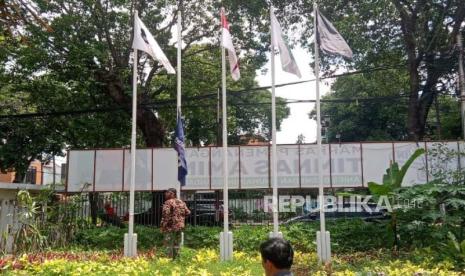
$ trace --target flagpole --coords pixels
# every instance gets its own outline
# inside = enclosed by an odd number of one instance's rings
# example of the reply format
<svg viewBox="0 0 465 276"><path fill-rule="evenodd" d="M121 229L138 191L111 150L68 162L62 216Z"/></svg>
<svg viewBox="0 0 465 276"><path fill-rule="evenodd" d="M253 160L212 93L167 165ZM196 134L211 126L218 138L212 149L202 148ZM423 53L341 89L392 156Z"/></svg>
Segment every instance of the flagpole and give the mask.
<svg viewBox="0 0 465 276"><path fill-rule="evenodd" d="M318 170L319 192L320 225L320 234L317 233L317 248L319 248L319 256L320 262L326 262L330 260L329 243L329 232L327 237L326 230L324 208L324 193L322 157L322 149L321 126L321 109L320 102L319 79L319 48L317 36L317 5L315 1L314 6L314 23L315 33L314 37L315 41L314 45L315 57L315 66L314 70L315 72L316 100L317 122L317 134L318 156L317 154L318 162Z"/></svg>
<svg viewBox="0 0 465 276"><path fill-rule="evenodd" d="M135 179L136 159L136 134L137 112L137 79L138 75L137 71L138 59L138 50L134 48L133 57L133 89L132 118L132 122L131 145L131 158L130 181L130 187L129 218L129 227L127 237L126 235L124 243L125 247L124 250L125 256L129 257L133 257L137 255L137 236L134 232L134 215ZM139 13L136 10L133 17L136 19Z"/></svg>
<svg viewBox="0 0 465 276"><path fill-rule="evenodd" d="M222 235L220 238L220 247L221 259L225 261L232 259L232 233L229 233L229 212L228 203L229 205L228 191L229 187L228 182L228 178L229 174L228 169L228 153L227 130L227 111L226 82L226 51L225 47L221 47L222 67L222 134L223 162L223 221L224 227ZM224 34L224 28L222 28L222 37Z"/></svg>
<svg viewBox="0 0 465 276"><path fill-rule="evenodd" d="M176 117L181 115L181 76L182 78L181 71L181 64L182 42L182 36L181 27L182 29L181 23L182 25L181 11L178 11L177 30L177 34L178 38L177 45L177 113ZM179 181L176 187L179 198L181 197L181 193L180 195L181 189Z"/></svg>
<svg viewBox="0 0 465 276"><path fill-rule="evenodd" d="M278 197L277 174L277 159L276 136L276 113L275 90L275 50L272 42L271 45L271 65L272 87L272 107L271 105L272 113L272 152L271 156L272 168L272 180L273 198L272 202L273 206L273 231L269 236L276 237L280 237L279 229L278 212ZM273 43L274 35L273 24L271 24L271 40ZM270 22L273 22L271 17L273 12L273 5L270 8Z"/></svg>
<svg viewBox="0 0 465 276"><path fill-rule="evenodd" d="M181 92L182 86L181 88L182 81L181 83L182 77L181 73L182 43L182 16L181 11L178 11L177 28L177 34L178 38L177 45L177 107L176 114L177 120L182 120L182 118L178 118L178 116L181 116ZM181 199L181 184L178 180L178 185L176 185L177 194L179 199ZM183 246L184 244L184 233L182 230L181 235L181 240L180 245Z"/></svg>

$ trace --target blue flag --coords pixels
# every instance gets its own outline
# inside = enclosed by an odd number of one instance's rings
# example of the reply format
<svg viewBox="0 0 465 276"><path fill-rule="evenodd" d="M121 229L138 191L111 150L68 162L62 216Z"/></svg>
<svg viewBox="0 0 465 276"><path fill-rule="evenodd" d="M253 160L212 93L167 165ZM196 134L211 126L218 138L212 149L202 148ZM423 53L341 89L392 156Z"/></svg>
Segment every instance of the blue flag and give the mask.
<svg viewBox="0 0 465 276"><path fill-rule="evenodd" d="M178 154L178 179L182 187L186 185L186 175L188 174L187 165L185 157L185 147L184 140L185 142L184 134L183 123L180 112L178 112L177 116L177 120L175 134L175 140L174 147Z"/></svg>

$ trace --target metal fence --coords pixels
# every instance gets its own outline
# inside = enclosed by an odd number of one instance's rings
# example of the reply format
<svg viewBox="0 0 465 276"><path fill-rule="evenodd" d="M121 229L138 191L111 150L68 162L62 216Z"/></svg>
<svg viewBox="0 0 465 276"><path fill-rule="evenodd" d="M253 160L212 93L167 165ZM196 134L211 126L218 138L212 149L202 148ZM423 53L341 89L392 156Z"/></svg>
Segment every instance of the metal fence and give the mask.
<svg viewBox="0 0 465 276"><path fill-rule="evenodd" d="M76 194L69 197L75 206L73 215L76 219L94 224L109 224L118 226L122 226L128 218L129 208L129 193L125 192L114 192L112 193L88 193ZM243 224L252 225L267 225L272 224L272 218L271 209L266 210L265 196L271 196L271 190L240 190L229 192L229 211L230 223L234 225L239 225ZM196 192L192 191L183 191L181 197L186 203L188 207L191 211L191 215L186 218L186 223L195 226L219 226L223 225L223 200L221 191ZM136 192L135 195L134 218L135 224L148 226L159 227L161 219L161 212L164 199L163 192ZM298 207L292 212L280 212L279 216L280 222L291 217L300 215L304 213L303 207ZM316 191L304 190L289 190L287 191L280 191L280 195L285 195L299 194L297 195L309 194Z"/></svg>

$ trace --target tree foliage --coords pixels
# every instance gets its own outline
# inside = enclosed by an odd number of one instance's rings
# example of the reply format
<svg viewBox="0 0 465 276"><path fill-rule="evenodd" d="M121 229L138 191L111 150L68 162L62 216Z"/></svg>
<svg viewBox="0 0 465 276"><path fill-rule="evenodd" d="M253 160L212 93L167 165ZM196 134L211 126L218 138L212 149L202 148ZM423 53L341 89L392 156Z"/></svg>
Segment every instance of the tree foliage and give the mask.
<svg viewBox="0 0 465 276"><path fill-rule="evenodd" d="M455 92L456 83L457 53L455 47L456 39L465 16L465 5L459 0L419 1L384 0L380 1L343 1L336 0L321 2L321 9L335 24L354 51L355 55L353 62L348 63L340 58L323 55L323 69L327 74L332 72L338 67L333 64L346 65L350 69L364 70L381 67L386 68L397 68L409 78L406 89L397 92L404 92L408 96L406 124L409 138L415 140L423 138L425 134L428 115L433 102L441 92L449 94ZM310 30L303 32L303 42L307 42ZM392 83L404 80L403 78L391 80Z"/></svg>
<svg viewBox="0 0 465 276"><path fill-rule="evenodd" d="M2 106L0 124L0 165L3 170L13 168L23 172L30 160L46 155L61 153L61 148L121 147L129 144L132 82L131 73L132 12L136 9L172 63L176 60L175 27L178 11L182 12L183 28L183 113L186 118L186 134L191 145L210 144L217 140L216 93L219 86L220 69L218 40L219 34L219 4L215 1L182 1L178 3L171 1L89 1L35 0L27 2L35 13L50 29L34 20L19 20L15 22L16 31L2 37L2 43L0 69ZM263 90L246 93L233 92L254 87L256 72L266 60L265 55L269 45L264 11L265 3L240 3L229 1L225 3L232 26L231 31L240 52L242 78L237 84L228 79L229 98L228 122L230 142L239 142L238 135L249 133L261 133L268 137L270 122L269 92ZM140 78L137 117L139 136L138 144L145 146L168 146L174 125L175 113L176 77L167 75L161 65L142 53L139 57L139 74ZM278 124L289 114L288 107L278 105ZM20 113L38 113L42 116L17 118L7 116ZM32 19L32 13L24 13L25 19Z"/></svg>

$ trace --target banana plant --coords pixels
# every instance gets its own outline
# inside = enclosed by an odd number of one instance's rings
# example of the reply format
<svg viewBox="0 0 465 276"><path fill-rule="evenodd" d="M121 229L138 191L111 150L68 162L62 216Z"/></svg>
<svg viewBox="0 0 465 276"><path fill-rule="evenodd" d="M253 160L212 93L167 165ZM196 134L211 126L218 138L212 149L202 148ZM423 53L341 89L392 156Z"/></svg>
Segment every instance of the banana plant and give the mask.
<svg viewBox="0 0 465 276"><path fill-rule="evenodd" d="M386 170L386 174L383 177L383 183L379 184L374 182L369 182L368 187L371 194L377 196L385 196L393 193L395 189L400 188L404 178L408 170L414 161L420 156L426 152L423 148L418 148L400 169L398 163L396 162L391 163L390 167Z"/></svg>
<svg viewBox="0 0 465 276"><path fill-rule="evenodd" d="M426 152L423 148L418 148L400 169L397 162L393 162L387 170L385 175L383 175L383 183L379 184L374 182L369 182L368 186L370 193L376 197L387 196L392 195L396 189L400 188L402 184L404 178L408 170L414 161L420 156ZM390 230L393 232L394 238L394 251L398 252L397 251L399 244L399 237L397 229L397 214L395 209L391 209L390 214L391 220L389 226Z"/></svg>

